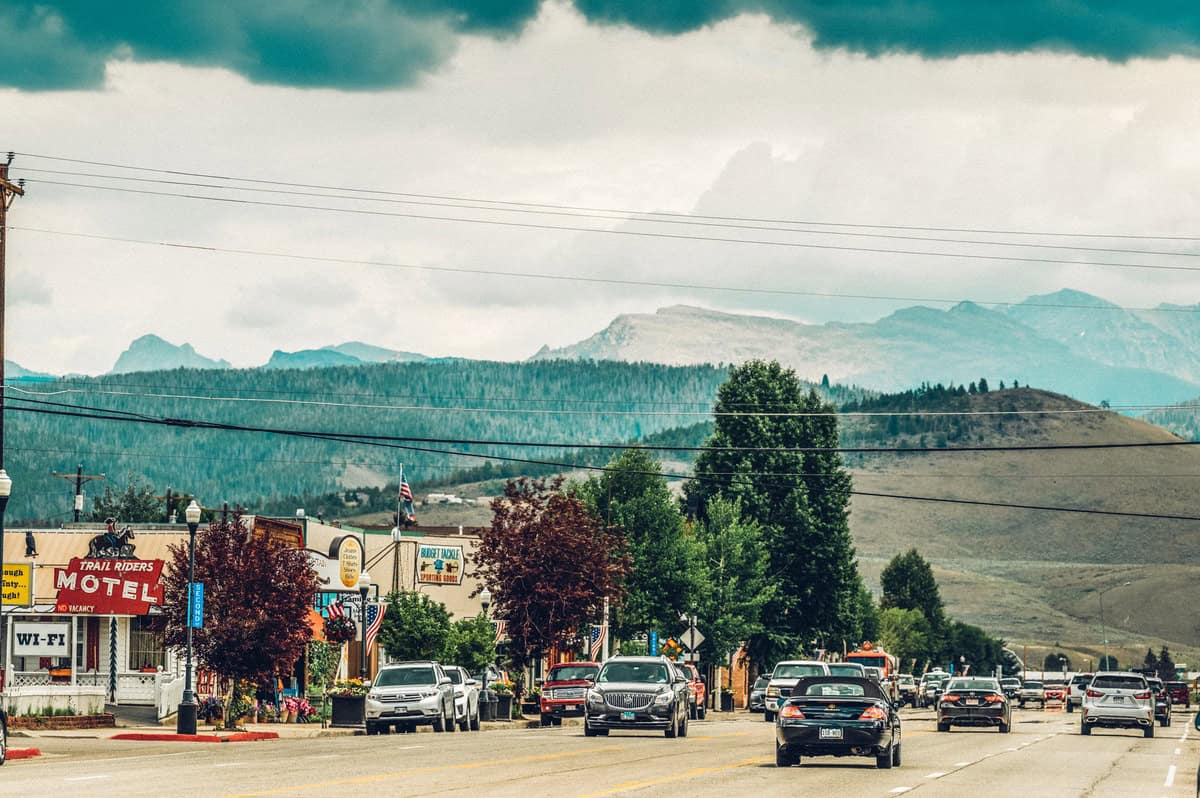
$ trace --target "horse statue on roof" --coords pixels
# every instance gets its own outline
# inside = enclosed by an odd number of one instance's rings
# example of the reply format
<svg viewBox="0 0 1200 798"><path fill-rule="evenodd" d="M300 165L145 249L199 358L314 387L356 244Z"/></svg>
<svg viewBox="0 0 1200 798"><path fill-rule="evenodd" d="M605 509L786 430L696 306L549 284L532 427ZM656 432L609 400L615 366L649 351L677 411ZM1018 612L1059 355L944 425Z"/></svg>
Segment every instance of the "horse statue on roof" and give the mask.
<svg viewBox="0 0 1200 798"><path fill-rule="evenodd" d="M134 544L127 542L135 538L132 528L128 525L124 526L118 533L116 529L116 521L113 517L105 520L106 526L105 532L92 538L89 542L89 549L88 558L99 559L136 559Z"/></svg>

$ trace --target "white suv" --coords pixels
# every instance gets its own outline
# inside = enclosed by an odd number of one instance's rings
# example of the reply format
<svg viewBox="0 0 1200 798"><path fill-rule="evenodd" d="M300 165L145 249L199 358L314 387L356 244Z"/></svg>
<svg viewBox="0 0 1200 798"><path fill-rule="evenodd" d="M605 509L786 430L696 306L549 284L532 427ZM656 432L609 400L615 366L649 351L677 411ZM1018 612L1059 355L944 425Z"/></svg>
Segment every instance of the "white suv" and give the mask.
<svg viewBox="0 0 1200 798"><path fill-rule="evenodd" d="M458 666L442 666L453 683L455 710L455 715L460 731L480 730L479 699L480 693L479 684L465 669Z"/></svg>
<svg viewBox="0 0 1200 798"><path fill-rule="evenodd" d="M818 661L783 661L775 666L766 690L764 719L768 722L773 722L780 706L790 695L798 680L803 677L830 675L830 669L826 663Z"/></svg>
<svg viewBox="0 0 1200 798"><path fill-rule="evenodd" d="M367 734L377 734L393 727L399 730L411 731L416 725L432 725L434 732L455 731L455 705L453 683L443 669L437 662L424 661L403 663L380 668L365 700L365 723Z"/></svg>
<svg viewBox="0 0 1200 798"><path fill-rule="evenodd" d="M1153 692L1142 675L1131 672L1102 672L1095 675L1084 694L1081 710L1081 734L1089 735L1093 727L1114 728L1141 728L1145 737L1154 737L1155 707Z"/></svg>

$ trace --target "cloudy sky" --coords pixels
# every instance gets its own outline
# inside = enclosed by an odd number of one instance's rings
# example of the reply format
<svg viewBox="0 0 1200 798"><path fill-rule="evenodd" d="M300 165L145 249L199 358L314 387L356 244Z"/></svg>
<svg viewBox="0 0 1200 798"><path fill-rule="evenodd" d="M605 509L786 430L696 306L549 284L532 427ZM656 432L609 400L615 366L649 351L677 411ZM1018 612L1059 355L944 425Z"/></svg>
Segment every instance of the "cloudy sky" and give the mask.
<svg viewBox="0 0 1200 798"><path fill-rule="evenodd" d="M105 372L132 339L149 331L243 367L263 363L274 349L295 350L354 340L430 354L513 359L585 338L618 315L682 303L813 321L875 319L909 302L569 282L461 272L515 272L838 294L1007 302L1072 286L1132 307L1200 302L1200 284L1188 272L1082 265L1075 261L1196 265L1194 256L917 240L924 237L1193 254L1200 234L1200 103L1200 12L1175 2L719 0L693 3L419 0L125 3L123 12L89 0L0 1L0 149L17 151L10 175L29 182L9 214L8 356L29 368L59 372ZM667 217L673 223L636 221L557 206L729 217L769 222ZM1176 239L1080 238L932 231L919 228L1165 236ZM827 248L1014 255L1027 261L969 259ZM156 246L133 241L192 244L252 254ZM121 169L53 158L126 165L186 174ZM778 230L778 219L828 223Z"/></svg>

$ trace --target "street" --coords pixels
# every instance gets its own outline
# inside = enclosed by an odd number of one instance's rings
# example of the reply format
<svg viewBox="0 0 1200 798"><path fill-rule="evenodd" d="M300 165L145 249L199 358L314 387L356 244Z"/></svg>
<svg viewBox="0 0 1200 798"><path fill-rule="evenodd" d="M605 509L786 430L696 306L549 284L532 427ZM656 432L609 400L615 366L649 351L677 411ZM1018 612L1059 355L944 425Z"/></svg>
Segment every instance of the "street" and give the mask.
<svg viewBox="0 0 1200 798"><path fill-rule="evenodd" d="M38 745L43 757L11 762L0 771L0 793L7 796L121 796L327 796L352 790L366 794L532 796L550 795L600 798L604 796L686 794L691 798L732 794L783 795L802 791L815 795L880 796L914 793L924 796L1002 795L1041 796L1194 796L1200 740L1191 725L1192 715L1179 712L1170 728L1157 728L1153 740L1134 732L1097 730L1089 737L1079 736L1077 716L1055 711L1017 710L1012 734L957 728L948 733L935 732L930 710L905 710L902 767L877 771L873 759L805 759L800 767L783 770L773 764L773 727L756 714L693 723L686 739L667 740L660 735L615 733L606 738L584 738L580 727L505 730L473 734L423 734L335 737L221 745L128 742L57 737L13 740L15 746Z"/></svg>

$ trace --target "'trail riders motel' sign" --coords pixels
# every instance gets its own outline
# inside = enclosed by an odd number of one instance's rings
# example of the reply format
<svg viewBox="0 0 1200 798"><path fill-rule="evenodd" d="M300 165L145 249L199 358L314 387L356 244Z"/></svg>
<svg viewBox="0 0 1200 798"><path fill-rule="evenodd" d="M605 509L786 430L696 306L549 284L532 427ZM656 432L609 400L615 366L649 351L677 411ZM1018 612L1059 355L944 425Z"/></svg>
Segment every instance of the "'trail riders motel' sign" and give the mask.
<svg viewBox="0 0 1200 798"><path fill-rule="evenodd" d="M55 570L55 586L57 590L56 613L139 616L147 614L152 606L160 606L163 602L163 589L159 581L164 562L159 560L72 558L68 567Z"/></svg>

